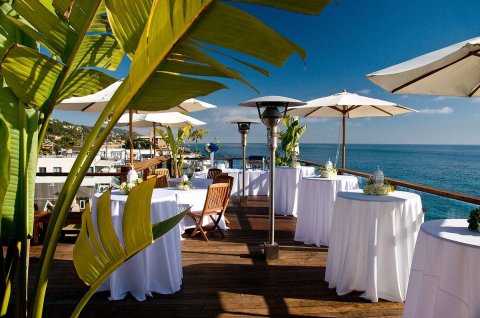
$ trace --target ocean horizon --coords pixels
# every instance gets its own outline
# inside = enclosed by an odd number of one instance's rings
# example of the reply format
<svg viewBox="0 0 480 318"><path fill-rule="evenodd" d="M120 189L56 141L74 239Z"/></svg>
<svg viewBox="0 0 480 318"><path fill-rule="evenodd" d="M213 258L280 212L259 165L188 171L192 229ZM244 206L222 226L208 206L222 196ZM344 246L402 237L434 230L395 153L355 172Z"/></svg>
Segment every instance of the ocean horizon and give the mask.
<svg viewBox="0 0 480 318"><path fill-rule="evenodd" d="M416 144L346 144L346 168L367 173L372 173L379 167L387 177L415 183L448 191L480 197L480 188L477 182L480 178L480 145ZM418 193L421 197L426 220L453 218L468 218L470 212L476 205L408 189L400 189L407 191ZM318 143L301 143L299 159L321 163L331 160L335 166L341 166L341 145ZM216 157L241 157L242 151L240 143L222 143L220 150L216 153ZM253 155L259 155L268 157L268 149L265 143L248 143L247 148L247 157ZM205 143L198 144L198 148L206 155L204 148ZM191 144L190 149L195 150L195 144ZM236 161L236 167L240 167L241 163Z"/></svg>

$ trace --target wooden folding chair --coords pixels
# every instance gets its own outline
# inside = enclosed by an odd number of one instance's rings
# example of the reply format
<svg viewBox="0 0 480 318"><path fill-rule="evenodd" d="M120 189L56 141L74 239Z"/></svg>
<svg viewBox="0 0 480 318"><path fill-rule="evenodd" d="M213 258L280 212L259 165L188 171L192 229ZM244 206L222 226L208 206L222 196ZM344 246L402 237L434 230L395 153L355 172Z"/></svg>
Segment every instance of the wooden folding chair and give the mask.
<svg viewBox="0 0 480 318"><path fill-rule="evenodd" d="M191 211L187 213L194 221L196 225L190 237L193 237L200 232L207 242L208 238L206 234L207 231L212 232L218 229L220 232L223 239L225 237L223 232L219 225L221 218L224 214L229 202L229 183L216 183L209 186L203 210L201 211ZM211 229L207 230L202 226L204 218L208 216L215 223Z"/></svg>
<svg viewBox="0 0 480 318"><path fill-rule="evenodd" d="M219 173L221 174L217 174L213 179L213 184L220 183L228 183L229 185L229 190L228 194L229 198L231 195L232 187L233 187L234 177L230 176L226 173ZM224 217L225 221L228 225L230 223L229 219L225 216Z"/></svg>
<svg viewBox="0 0 480 318"><path fill-rule="evenodd" d="M155 188L164 188L168 187L168 183L167 176L165 175L151 175L153 176L148 176L147 179L154 178L156 178Z"/></svg>
<svg viewBox="0 0 480 318"><path fill-rule="evenodd" d="M158 168L160 169L155 169L154 173L158 176L159 175L165 175L169 180L170 176L169 169L165 168Z"/></svg>
<svg viewBox="0 0 480 318"><path fill-rule="evenodd" d="M214 179L215 176L223 172L221 171L223 170L216 168L210 168L208 171L207 175L207 179Z"/></svg>

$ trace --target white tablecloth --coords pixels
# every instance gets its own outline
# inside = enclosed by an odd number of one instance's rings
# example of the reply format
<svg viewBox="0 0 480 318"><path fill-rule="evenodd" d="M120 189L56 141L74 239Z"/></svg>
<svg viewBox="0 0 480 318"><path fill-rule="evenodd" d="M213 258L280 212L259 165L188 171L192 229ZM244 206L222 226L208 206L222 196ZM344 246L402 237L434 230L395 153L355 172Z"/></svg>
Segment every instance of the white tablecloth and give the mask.
<svg viewBox="0 0 480 318"><path fill-rule="evenodd" d="M150 246L130 259L114 272L110 277L99 289L99 291L110 290L110 299L113 300L123 299L129 291L137 300L144 301L147 295L151 296L151 292L166 294L171 294L180 290L183 276L182 267L182 262L179 227L176 227L157 240ZM169 218L177 214L177 210L176 199L174 195L162 196L158 196L154 193L152 197L151 210L151 220L152 224ZM119 240L123 244L122 221L124 208L127 196L114 191L111 197L111 205L112 221ZM92 215L96 225L96 208L98 197L102 194L95 194L92 205Z"/></svg>
<svg viewBox="0 0 480 318"><path fill-rule="evenodd" d="M300 186L298 198L299 202L298 204L297 221L294 241L304 242L306 244L314 244L318 246L323 245L328 246L330 241L330 234L334 205L338 191L342 191L358 189L358 179L353 176L340 175L331 178L309 177L304 177Z"/></svg>
<svg viewBox="0 0 480 318"><path fill-rule="evenodd" d="M315 168L303 166L300 168L280 167L276 167L275 174L275 214L297 216L298 196L298 192L300 187L301 181L303 177L313 176L315 173Z"/></svg>
<svg viewBox="0 0 480 318"><path fill-rule="evenodd" d="M361 189L345 192L338 192L335 204L325 279L329 284L329 288L336 288L338 295L344 295L354 290L365 291L361 296L376 303L380 298L392 301L401 302L405 300L410 269L417 235L423 219L421 200L417 194L406 192L398 191L386 196L370 196L363 194Z"/></svg>
<svg viewBox="0 0 480 318"><path fill-rule="evenodd" d="M154 190L154 196L168 196L175 195L176 199L178 212L180 212L184 210L190 206L192 206L191 211L200 211L203 209L208 189L204 188L198 188L190 190L185 191L174 188L159 188ZM186 216L183 220L179 223L180 233L184 233L186 229L195 227L195 223L191 217ZM228 229L225 223L224 218L222 218L219 223L220 229ZM210 217L208 217L203 219L203 225L208 225L212 223Z"/></svg>
<svg viewBox="0 0 480 318"><path fill-rule="evenodd" d="M450 219L448 220L438 220L426 222L421 226L415 249L404 311L404 317L433 318L469 317L474 318L480 317L480 273L479 269L480 263L480 233L467 230L468 222L464 219Z"/></svg>
<svg viewBox="0 0 480 318"><path fill-rule="evenodd" d="M269 172L260 170L246 170L246 182L245 195L268 195L269 187ZM242 173L242 169L235 169L231 168L229 169L223 169L222 172L226 173L234 178L233 186L231 193L232 196L238 196L242 195L242 188L243 182ZM195 178L207 178L208 170L205 171L195 172Z"/></svg>

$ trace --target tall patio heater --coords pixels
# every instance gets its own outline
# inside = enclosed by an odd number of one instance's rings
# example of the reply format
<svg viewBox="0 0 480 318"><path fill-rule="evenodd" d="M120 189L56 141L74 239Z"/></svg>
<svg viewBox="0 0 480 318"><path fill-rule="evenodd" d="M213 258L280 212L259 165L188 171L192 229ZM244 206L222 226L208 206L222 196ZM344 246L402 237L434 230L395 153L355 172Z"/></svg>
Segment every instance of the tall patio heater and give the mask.
<svg viewBox="0 0 480 318"><path fill-rule="evenodd" d="M259 117L264 125L267 126L268 145L269 147L270 157L269 172L270 170L269 195L269 238L268 242L264 242L264 253L267 260L279 259L279 246L274 239L274 225L275 209L274 205L275 173L275 152L277 147L278 135L278 126L281 122L288 108L289 107L305 105L306 103L298 100L280 96L265 96L240 103L241 106L252 107L256 107L258 111ZM283 113L278 109L283 107ZM260 112L262 108L264 112Z"/></svg>
<svg viewBox="0 0 480 318"><path fill-rule="evenodd" d="M259 122L251 119L242 118L240 119L234 120L227 123L233 124L237 124L238 128L238 132L241 134L242 152L242 194L240 202L240 206L247 206L247 199L249 197L245 195L246 173L246 154L247 136L250 131L251 124L259 124Z"/></svg>

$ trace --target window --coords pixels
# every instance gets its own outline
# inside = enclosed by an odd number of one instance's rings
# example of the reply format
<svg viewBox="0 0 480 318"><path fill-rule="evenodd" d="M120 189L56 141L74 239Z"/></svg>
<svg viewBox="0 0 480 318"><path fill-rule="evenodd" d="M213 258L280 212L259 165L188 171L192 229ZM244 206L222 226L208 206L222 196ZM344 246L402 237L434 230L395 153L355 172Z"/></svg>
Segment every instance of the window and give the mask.
<svg viewBox="0 0 480 318"><path fill-rule="evenodd" d="M38 172L41 173L46 173L47 171L46 172L46 167L39 167L38 170L39 168Z"/></svg>
<svg viewBox="0 0 480 318"><path fill-rule="evenodd" d="M86 200L82 199L83 200L79 200L79 205L81 210L85 210L86 206Z"/></svg>
<svg viewBox="0 0 480 318"><path fill-rule="evenodd" d="M53 172L56 173L61 173L62 172L62 168L60 167L53 167Z"/></svg>

